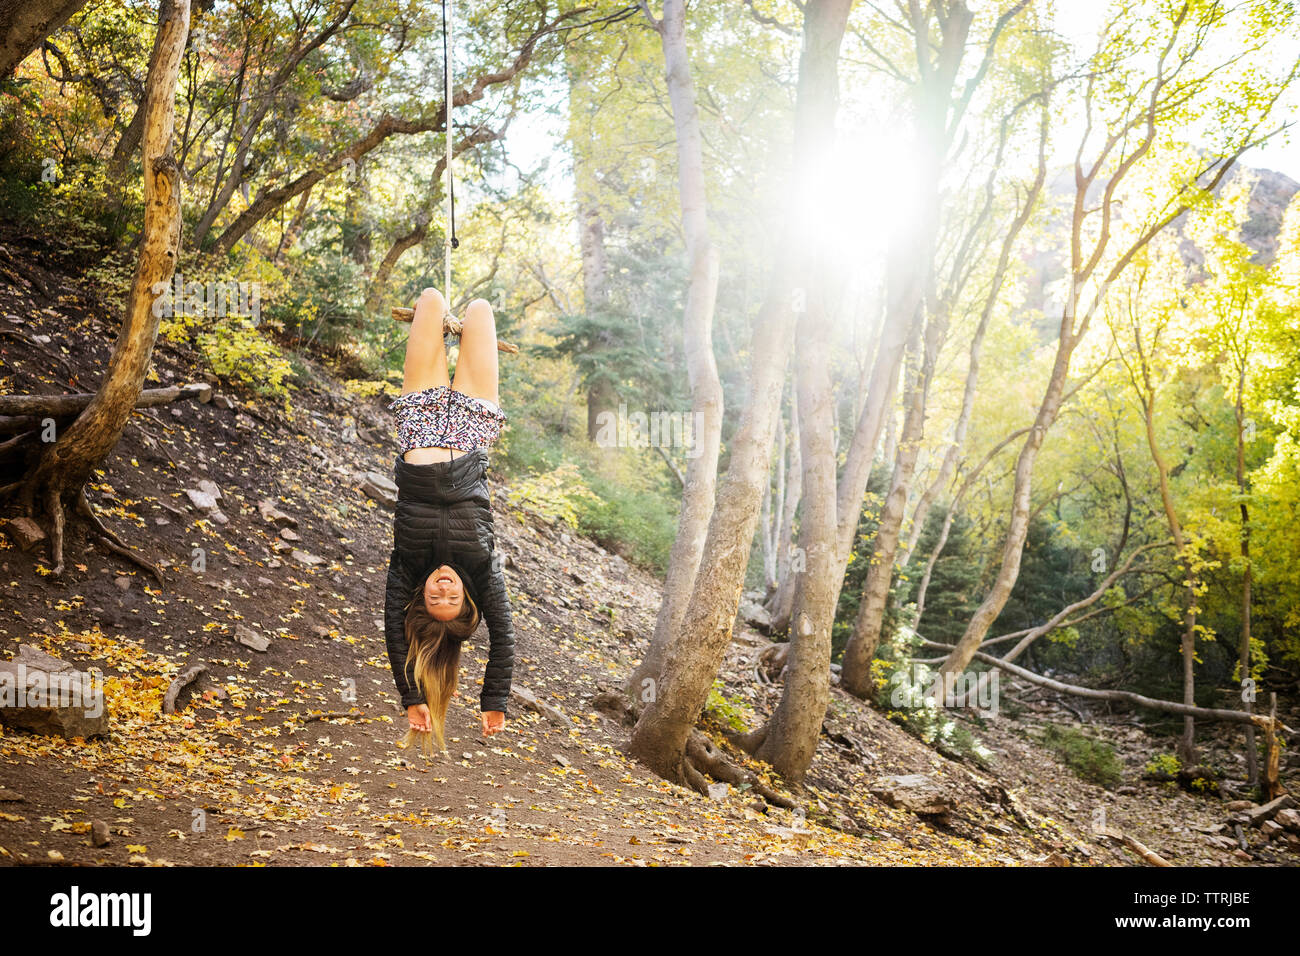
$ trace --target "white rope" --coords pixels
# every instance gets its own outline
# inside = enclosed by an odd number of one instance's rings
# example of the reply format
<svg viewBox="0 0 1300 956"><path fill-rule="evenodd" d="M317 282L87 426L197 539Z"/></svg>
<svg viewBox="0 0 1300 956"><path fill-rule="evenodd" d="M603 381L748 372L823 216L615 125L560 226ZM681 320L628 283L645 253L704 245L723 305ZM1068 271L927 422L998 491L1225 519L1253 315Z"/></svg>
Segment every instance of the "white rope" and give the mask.
<svg viewBox="0 0 1300 956"><path fill-rule="evenodd" d="M446 148L445 171L447 179L446 200L446 221L444 247L444 286L443 290L449 313L452 306L451 271L453 198L452 200L453 181L452 177L453 143L452 115L453 97L452 71L453 61L453 0L445 0L444 16L445 44L445 144Z"/></svg>

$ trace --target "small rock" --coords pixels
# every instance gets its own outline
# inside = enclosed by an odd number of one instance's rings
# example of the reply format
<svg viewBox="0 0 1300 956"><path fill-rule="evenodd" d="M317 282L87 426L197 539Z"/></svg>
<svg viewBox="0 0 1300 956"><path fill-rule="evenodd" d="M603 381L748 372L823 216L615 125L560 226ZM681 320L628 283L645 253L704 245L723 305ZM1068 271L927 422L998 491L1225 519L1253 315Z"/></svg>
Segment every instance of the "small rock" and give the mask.
<svg viewBox="0 0 1300 956"><path fill-rule="evenodd" d="M169 519L162 517L158 516L154 518L155 525L160 527L167 526L171 523Z"/></svg>
<svg viewBox="0 0 1300 956"><path fill-rule="evenodd" d="M25 798L22 794L0 786L0 802L24 802Z"/></svg>
<svg viewBox="0 0 1300 956"><path fill-rule="evenodd" d="M1225 804L1225 809L1231 812L1237 812L1251 809L1255 805L1249 800L1235 800Z"/></svg>
<svg viewBox="0 0 1300 956"><path fill-rule="evenodd" d="M1294 807L1295 803L1294 798L1288 794L1284 794L1269 803L1245 812L1248 823L1254 826L1259 826L1264 822L1270 819L1282 810Z"/></svg>
<svg viewBox="0 0 1300 956"><path fill-rule="evenodd" d="M209 479L201 479L198 484L199 490L210 496L215 500L219 501L223 499L223 495L218 485Z"/></svg>
<svg viewBox="0 0 1300 956"><path fill-rule="evenodd" d="M96 819L92 821L91 834L93 844L98 847L102 847L108 845L111 841L111 834L108 826L104 821Z"/></svg>
<svg viewBox="0 0 1300 956"><path fill-rule="evenodd" d="M217 524L223 526L229 524L229 519L227 515L220 510L215 510L208 515L212 521Z"/></svg>
<svg viewBox="0 0 1300 956"><path fill-rule="evenodd" d="M560 543L564 545L570 545L572 538L566 533L560 533Z"/></svg>
<svg viewBox="0 0 1300 956"><path fill-rule="evenodd" d="M269 639L243 624L236 624L235 637L236 642L257 652L266 652L269 646Z"/></svg>
<svg viewBox="0 0 1300 956"><path fill-rule="evenodd" d="M4 530L15 543L21 551L26 552L45 540L46 535L39 525L31 519L26 517L16 517L4 523Z"/></svg>
<svg viewBox="0 0 1300 956"><path fill-rule="evenodd" d="M270 569L277 569L283 566L279 560L272 558L266 562L266 567Z"/></svg>
<svg viewBox="0 0 1300 956"><path fill-rule="evenodd" d="M771 614L758 602L751 600L745 600L739 605L738 613L741 619L755 629L764 633L769 632L772 626Z"/></svg>
<svg viewBox="0 0 1300 956"><path fill-rule="evenodd" d="M258 586L267 587L273 586L274 582L272 579L264 576L259 576L257 580Z"/></svg>
<svg viewBox="0 0 1300 956"><path fill-rule="evenodd" d="M181 408L176 407L170 408L170 413L173 418L180 419L184 417L184 413Z"/></svg>
<svg viewBox="0 0 1300 956"><path fill-rule="evenodd" d="M124 592L129 590L131 586L131 581L130 577L120 576L114 579L114 585Z"/></svg>
<svg viewBox="0 0 1300 956"><path fill-rule="evenodd" d="M519 701L524 707L542 715L553 722L567 725L569 722L562 711L550 704L540 700L529 689L515 682L511 688L511 697Z"/></svg>
<svg viewBox="0 0 1300 956"><path fill-rule="evenodd" d="M1279 811L1274 819L1280 825L1290 831L1296 833L1300 833L1300 813L1296 809L1289 808Z"/></svg>
<svg viewBox="0 0 1300 956"><path fill-rule="evenodd" d="M377 472L366 472L362 477L361 490L368 496L384 504L396 506L398 489L395 483L386 476Z"/></svg>
<svg viewBox="0 0 1300 956"><path fill-rule="evenodd" d="M1134 795L1138 793L1138 789L1136 786L1128 785L1117 787L1116 793L1119 795Z"/></svg>
<svg viewBox="0 0 1300 956"><path fill-rule="evenodd" d="M568 768L572 766L571 762L562 754L556 754L554 757L556 763L563 767Z"/></svg>
<svg viewBox="0 0 1300 956"><path fill-rule="evenodd" d="M190 388L197 388L199 391L195 397L198 402L202 404L207 404L213 401L213 390L211 384L204 382L202 383L188 383L183 387Z"/></svg>
<svg viewBox="0 0 1300 956"><path fill-rule="evenodd" d="M191 503L199 512L206 514L210 514L218 510L217 500L207 492L196 489L186 489L185 492Z"/></svg>
<svg viewBox="0 0 1300 956"><path fill-rule="evenodd" d="M230 410L234 408L234 403L230 398L224 395L218 395L213 398L212 403L218 408L225 410Z"/></svg>
<svg viewBox="0 0 1300 956"><path fill-rule="evenodd" d="M12 663L22 663L30 670L34 669L52 673L58 673L73 670L73 665L69 662L46 653L34 645L22 644L18 648L18 652Z"/></svg>
<svg viewBox="0 0 1300 956"><path fill-rule="evenodd" d="M298 549L292 549L291 555L293 559L306 566L313 567L324 565L326 563L324 559L311 553Z"/></svg>
<svg viewBox="0 0 1300 956"><path fill-rule="evenodd" d="M947 790L937 779L925 774L908 774L880 778L871 785L870 791L891 806L912 811L917 814L944 816L953 809L953 800Z"/></svg>
<svg viewBox="0 0 1300 956"><path fill-rule="evenodd" d="M298 524L297 519L279 509L271 499L267 498L259 501L258 508L264 520L274 524L278 527L291 527L296 528Z"/></svg>
<svg viewBox="0 0 1300 956"><path fill-rule="evenodd" d="M52 341L51 336L43 334L40 334L31 336L31 340L36 343L43 345L48 345Z"/></svg>
<svg viewBox="0 0 1300 956"><path fill-rule="evenodd" d="M279 530L279 537L285 541L294 542L302 541L300 535L292 529L286 527Z"/></svg>

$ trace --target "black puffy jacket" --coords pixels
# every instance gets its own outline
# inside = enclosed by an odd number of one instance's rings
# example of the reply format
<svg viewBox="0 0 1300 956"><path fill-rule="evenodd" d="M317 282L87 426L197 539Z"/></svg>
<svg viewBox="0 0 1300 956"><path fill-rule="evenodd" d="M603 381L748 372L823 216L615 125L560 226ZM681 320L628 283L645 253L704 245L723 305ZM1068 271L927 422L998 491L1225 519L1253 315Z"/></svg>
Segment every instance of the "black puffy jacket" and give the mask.
<svg viewBox="0 0 1300 956"><path fill-rule="evenodd" d="M512 679L514 638L510 607L500 562L494 562L494 529L486 476L489 465L487 449L479 449L447 462L411 464L398 455L394 464L398 496L394 520L394 542L387 579L385 603L385 633L388 657L403 707L426 702L404 668L408 647L404 626L406 608L416 585L443 563L457 567L488 628L489 656L480 697L481 710L506 712Z"/></svg>

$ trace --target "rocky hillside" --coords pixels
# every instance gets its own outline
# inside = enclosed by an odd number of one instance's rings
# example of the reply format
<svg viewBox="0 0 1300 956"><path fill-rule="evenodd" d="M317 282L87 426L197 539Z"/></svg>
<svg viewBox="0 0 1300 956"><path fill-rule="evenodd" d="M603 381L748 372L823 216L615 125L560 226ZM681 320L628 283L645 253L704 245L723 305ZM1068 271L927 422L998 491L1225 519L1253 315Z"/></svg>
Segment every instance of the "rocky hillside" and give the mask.
<svg viewBox="0 0 1300 956"><path fill-rule="evenodd" d="M82 725L25 729L16 708L0 709L0 862L29 864L629 864L1125 864L1142 862L1121 835L1176 863L1237 864L1300 860L1284 808L1245 823L1239 847L1228 804L1143 778L1142 762L1154 747L1139 725L1087 713L1019 687L1021 717L968 725L990 751L985 765L951 759L836 688L823 742L796 811L770 807L747 791L719 787L709 798L660 781L622 753L629 730L608 696L628 675L652 630L659 582L614 553L511 503L495 475L495 509L517 629L516 692L506 733L488 740L477 731L477 690L487 654L482 630L468 648L460 698L453 703L447 753L432 762L395 746L404 729L385 657L380 609L391 538L388 477L396 451L382 401L352 398L326 370L309 361L310 374L295 390L291 410L216 386L194 400L138 411L88 495L109 526L164 570L161 583L131 563L90 543L82 524L71 526L66 575L49 576L41 543L24 552L18 530L0 537L0 654L36 669L98 669L104 677L107 713ZM93 388L114 336L113 320L35 238L7 236L5 245L24 276L0 280L0 392L48 394ZM759 658L771 640L740 623L718 687L727 706L711 713L706 727L725 749L724 723L759 721L775 705L780 689ZM1046 721L1119 741L1124 779L1110 790L1081 781L1037 740ZM205 380L198 354L160 340L152 385ZM195 667L169 714L167 695Z"/></svg>

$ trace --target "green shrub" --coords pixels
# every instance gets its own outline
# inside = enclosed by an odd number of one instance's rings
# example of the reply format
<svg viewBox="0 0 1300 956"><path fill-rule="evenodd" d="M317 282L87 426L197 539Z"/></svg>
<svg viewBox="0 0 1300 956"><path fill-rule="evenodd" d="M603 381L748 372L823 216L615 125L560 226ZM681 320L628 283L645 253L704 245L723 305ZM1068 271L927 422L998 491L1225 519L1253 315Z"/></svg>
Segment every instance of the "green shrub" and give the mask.
<svg viewBox="0 0 1300 956"><path fill-rule="evenodd" d="M679 507L678 502L665 496L593 475L588 481L596 499L585 504L579 510L578 529L608 549L626 554L629 560L658 574L665 574L676 531L676 519Z"/></svg>
<svg viewBox="0 0 1300 956"><path fill-rule="evenodd" d="M1057 753L1066 765L1082 779L1107 787L1113 786L1120 781L1122 767L1111 744L1087 736L1076 729L1048 724L1043 743Z"/></svg>
<svg viewBox="0 0 1300 956"><path fill-rule="evenodd" d="M1145 774L1152 779L1171 781L1176 779L1181 769L1181 763L1177 756L1171 753L1164 753L1155 755L1144 767Z"/></svg>
<svg viewBox="0 0 1300 956"><path fill-rule="evenodd" d="M715 684L711 687L705 707L706 714L721 723L737 731L743 731L747 728L744 719L745 703L741 699L734 697L728 697L723 691L723 686L720 680L715 680Z"/></svg>
<svg viewBox="0 0 1300 956"><path fill-rule="evenodd" d="M587 486L575 463L565 462L555 468L528 476L516 482L506 498L510 505L517 507L521 506L553 522L559 522L577 530L579 523L578 506L596 501L596 496Z"/></svg>
<svg viewBox="0 0 1300 956"><path fill-rule="evenodd" d="M197 334L196 342L216 375L224 381L246 387L259 394L287 399L289 393L284 381L293 375L293 367L278 347L264 336L246 320L240 319L221 320L210 330Z"/></svg>

